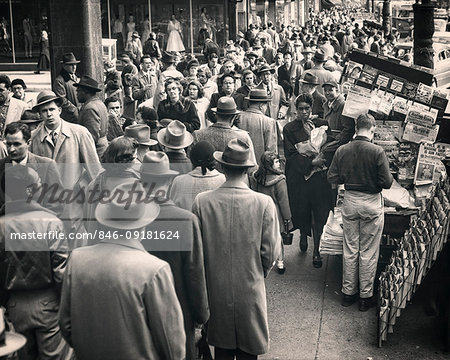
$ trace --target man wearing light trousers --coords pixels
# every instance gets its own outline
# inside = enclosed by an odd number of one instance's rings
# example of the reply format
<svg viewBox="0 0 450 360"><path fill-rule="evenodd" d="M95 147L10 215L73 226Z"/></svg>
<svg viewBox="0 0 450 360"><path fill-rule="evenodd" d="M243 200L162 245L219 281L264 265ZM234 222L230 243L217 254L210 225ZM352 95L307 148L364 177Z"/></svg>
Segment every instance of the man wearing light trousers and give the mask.
<svg viewBox="0 0 450 360"><path fill-rule="evenodd" d="M375 127L375 120L371 115L363 114L356 119L356 136L351 142L340 147L335 154L328 173L328 181L333 184L344 184L345 190L342 212L344 236L343 251L343 282L342 287L343 297L342 306L351 306L358 298L358 287L359 289L359 311L367 311L373 304L373 287L379 253L379 247L384 224L382 188L390 188L393 178L389 170L389 164L383 149L379 146L372 143Z"/></svg>

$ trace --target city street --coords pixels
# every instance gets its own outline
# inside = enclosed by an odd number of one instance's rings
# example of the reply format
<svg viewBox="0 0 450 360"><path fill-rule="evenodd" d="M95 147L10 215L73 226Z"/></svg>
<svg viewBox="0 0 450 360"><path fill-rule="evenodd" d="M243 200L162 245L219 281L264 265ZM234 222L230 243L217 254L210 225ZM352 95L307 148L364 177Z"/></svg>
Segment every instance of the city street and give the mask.
<svg viewBox="0 0 450 360"><path fill-rule="evenodd" d="M284 275L279 275L276 270L272 271L267 280L269 324L271 342L269 352L260 358L266 360L319 360L344 359L348 360L415 359L448 359L449 355L442 352L436 317L427 317L423 310L423 301L426 296L420 289L398 319L393 334L389 334L388 339L380 349L377 345L377 324L376 309L372 308L367 312L359 312L357 303L347 308L342 307L340 290L341 280L341 256L325 256L322 269L315 269L312 265L312 240L309 238L309 248L307 254L300 254L298 248L299 234L297 230L292 246L285 246L286 254L285 262L287 269Z"/></svg>

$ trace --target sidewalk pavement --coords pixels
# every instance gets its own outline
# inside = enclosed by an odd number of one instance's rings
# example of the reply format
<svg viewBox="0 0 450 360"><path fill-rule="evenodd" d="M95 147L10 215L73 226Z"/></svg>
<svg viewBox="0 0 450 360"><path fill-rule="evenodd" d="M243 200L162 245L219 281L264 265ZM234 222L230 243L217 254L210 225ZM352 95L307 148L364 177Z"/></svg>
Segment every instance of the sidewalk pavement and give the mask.
<svg viewBox="0 0 450 360"><path fill-rule="evenodd" d="M439 331L437 317L426 317L423 311L423 298L427 296L421 295L419 290L397 320L393 334L389 334L381 349L377 346L377 324L376 307L366 312L359 312L357 303L347 308L341 306L341 296L342 256L324 256L323 268L317 269L312 266L312 239L309 239L309 248L307 254L299 254L299 232L295 231L293 245L285 246L285 264L287 269L284 275L279 275L274 267L266 281L268 303L270 342L269 353L258 357L262 360L372 360L391 359L395 360L436 359L449 359L449 355L442 352L441 335Z"/></svg>
<svg viewBox="0 0 450 360"><path fill-rule="evenodd" d="M51 90L51 78L50 71L42 71L41 74L36 74L32 71L2 71L0 74L8 75L11 81L17 78L21 78L27 86L26 92L30 94L34 97L37 97L38 93L44 90Z"/></svg>

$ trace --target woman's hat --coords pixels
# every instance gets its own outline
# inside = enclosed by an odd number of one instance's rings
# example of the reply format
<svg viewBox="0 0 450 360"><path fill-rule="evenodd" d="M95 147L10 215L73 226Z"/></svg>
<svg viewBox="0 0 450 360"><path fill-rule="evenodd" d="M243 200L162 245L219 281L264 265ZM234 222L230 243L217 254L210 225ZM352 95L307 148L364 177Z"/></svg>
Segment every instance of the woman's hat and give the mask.
<svg viewBox="0 0 450 360"><path fill-rule="evenodd" d="M133 31L132 33L132 37L140 39L140 36L138 32L137 31Z"/></svg>
<svg viewBox="0 0 450 360"><path fill-rule="evenodd" d="M110 201L103 201L98 204L95 211L95 218L99 223L108 227L126 230L139 229L149 224L155 220L159 214L160 210L159 205L154 202L145 202L144 200L147 196L145 190L140 182L134 180L122 183L113 189L111 193Z"/></svg>
<svg viewBox="0 0 450 360"><path fill-rule="evenodd" d="M273 74L275 73L275 69L272 67L266 64L263 64L257 71L257 75L259 75L265 72L271 72Z"/></svg>
<svg viewBox="0 0 450 360"><path fill-rule="evenodd" d="M179 172L174 170L170 169L170 162L168 156L164 152L158 151L148 151L145 155L142 162L140 170L141 175L162 176L168 176L170 175L175 176L179 174Z"/></svg>
<svg viewBox="0 0 450 360"><path fill-rule="evenodd" d="M172 53L174 52L163 51L162 58L161 56L161 61L165 63L175 63L176 61L176 54Z"/></svg>
<svg viewBox="0 0 450 360"><path fill-rule="evenodd" d="M239 139L231 139L223 152L219 151L214 152L213 157L219 162L225 165L235 167L247 167L245 168L256 166L256 164L249 160L250 154L250 148L248 144L244 141Z"/></svg>
<svg viewBox="0 0 450 360"><path fill-rule="evenodd" d="M269 102L271 101L271 97L268 97L267 92L265 89L260 89L254 88L256 89L251 89L248 97L245 97L245 100L247 100L255 102Z"/></svg>
<svg viewBox="0 0 450 360"><path fill-rule="evenodd" d="M193 146L190 153L191 162L196 166L206 166L211 163L214 159L213 154L215 150L212 144L207 141L200 141Z"/></svg>
<svg viewBox="0 0 450 360"><path fill-rule="evenodd" d="M101 87L100 89L99 86L99 85L97 81L91 77L87 75L83 75L80 81L80 82L74 84L73 86L76 87L82 87L90 89L95 91L98 92L102 91Z"/></svg>
<svg viewBox="0 0 450 360"><path fill-rule="evenodd" d="M55 94L53 91L49 90L45 90L41 92L40 92L37 97L37 102L35 106L33 106L32 110L36 112L37 111L39 110L40 106L53 101L59 106L61 106L63 102L63 99Z"/></svg>
<svg viewBox="0 0 450 360"><path fill-rule="evenodd" d="M137 124L133 125L130 125L125 128L124 136L130 137L136 140L140 145L144 145L151 146L158 144L159 143L155 140L150 138L150 127L144 124Z"/></svg>
<svg viewBox="0 0 450 360"><path fill-rule="evenodd" d="M218 99L217 107L213 108L211 108L212 111L219 115L235 115L240 113L233 98L228 96L224 96Z"/></svg>
<svg viewBox="0 0 450 360"><path fill-rule="evenodd" d="M318 77L313 74L309 73L306 73L303 79L299 81L301 82L301 83L313 85L320 85Z"/></svg>
<svg viewBox="0 0 450 360"><path fill-rule="evenodd" d="M160 130L157 135L158 140L160 144L168 148L173 149L182 149L187 147L192 144L193 140L192 134L187 131L184 124L178 120L174 120L168 124L167 127Z"/></svg>
<svg viewBox="0 0 450 360"><path fill-rule="evenodd" d="M80 61L76 59L75 55L71 52L70 53L64 54L61 62L59 63L64 64L70 65L75 64L81 63L80 62Z"/></svg>

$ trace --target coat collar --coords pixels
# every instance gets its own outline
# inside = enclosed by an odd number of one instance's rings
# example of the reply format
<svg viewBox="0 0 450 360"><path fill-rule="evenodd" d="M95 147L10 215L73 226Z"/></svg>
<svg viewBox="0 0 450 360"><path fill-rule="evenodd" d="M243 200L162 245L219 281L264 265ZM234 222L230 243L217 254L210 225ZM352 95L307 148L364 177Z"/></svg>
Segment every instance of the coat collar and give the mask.
<svg viewBox="0 0 450 360"><path fill-rule="evenodd" d="M66 122L65 120L61 119L61 124L60 131L65 137L70 138L72 134L69 126ZM39 131L39 136L40 142L43 142L45 139L47 135L47 131L46 131L44 123L42 123L38 131Z"/></svg>
<svg viewBox="0 0 450 360"><path fill-rule="evenodd" d="M8 201L1 207L0 212L3 215L5 215L5 210L7 210L8 214L15 213L21 213L35 211L42 211L50 213L48 214L56 215L53 211L43 207L34 200L27 201L29 200L17 200L15 201Z"/></svg>
<svg viewBox="0 0 450 360"><path fill-rule="evenodd" d="M220 186L222 187L220 188L232 188L245 189L249 189L248 185L242 181L236 180L226 180L226 182Z"/></svg>
<svg viewBox="0 0 450 360"><path fill-rule="evenodd" d="M110 239L100 242L100 244L110 244L122 246L146 252L145 248L143 246L139 240L135 239L128 239L130 240L124 239L119 239L121 238L117 239Z"/></svg>
<svg viewBox="0 0 450 360"><path fill-rule="evenodd" d="M260 115L264 115L265 114L261 111L257 109L249 108L244 112L247 112L252 113Z"/></svg>

